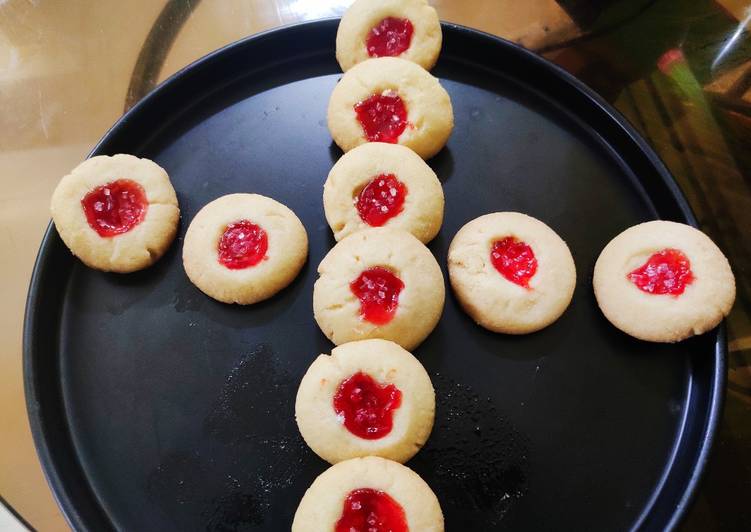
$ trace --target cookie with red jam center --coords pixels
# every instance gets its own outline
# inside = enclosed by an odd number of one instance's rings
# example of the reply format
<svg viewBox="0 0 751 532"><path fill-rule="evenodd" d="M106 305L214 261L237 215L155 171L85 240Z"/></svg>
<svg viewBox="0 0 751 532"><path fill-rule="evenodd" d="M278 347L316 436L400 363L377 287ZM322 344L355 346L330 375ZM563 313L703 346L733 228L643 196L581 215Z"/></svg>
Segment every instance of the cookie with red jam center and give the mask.
<svg viewBox="0 0 751 532"><path fill-rule="evenodd" d="M658 342L676 342L697 334L701 334L716 327L729 312L735 299L735 280L728 261L718 247L704 233L688 225L666 221L651 221L628 228L607 244L597 260L594 271L593 283L598 305L608 320L619 329L636 338Z"/></svg>
<svg viewBox="0 0 751 532"><path fill-rule="evenodd" d="M86 160L60 181L52 196L51 210L56 229L69 249L88 266L99 270L127 273L148 267L161 257L174 239L179 221L179 209L176 195L166 171L152 161L125 154L119 154L112 156L97 156Z"/></svg>
<svg viewBox="0 0 751 532"><path fill-rule="evenodd" d="M456 234L449 248L448 265L451 284L462 307L478 324L492 331L513 334L531 333L550 325L562 315L571 301L576 281L576 271L573 259L566 243L549 227L539 220L520 213L502 212L485 215L469 222Z"/></svg>
<svg viewBox="0 0 751 532"><path fill-rule="evenodd" d="M183 251L183 263L187 274L192 283L210 297L226 303L250 304L269 298L292 282L304 264L308 250L307 234L301 222L289 208L270 198L254 194L231 194L217 199L204 206L192 220L185 236Z"/></svg>
<svg viewBox="0 0 751 532"><path fill-rule="evenodd" d="M352 530L394 532L444 532L444 522L439 502L429 486L412 470L396 462L373 456L342 461L331 467L319 476L305 493L296 511L292 526L292 532L317 532L324 530L352 532Z"/></svg>
<svg viewBox="0 0 751 532"><path fill-rule="evenodd" d="M424 159L430 158L444 147L453 128L453 110L449 96L438 80L417 64L395 57L380 57L367 60L358 64L344 74L335 87L330 98L327 116L329 130L336 144L345 152L365 143L376 142L404 145Z"/></svg>
<svg viewBox="0 0 751 532"><path fill-rule="evenodd" d="M443 278L439 267L430 251L415 237L405 231L381 227L362 230L345 237L322 260L318 269L319 277L314 286L313 302L315 319L326 336L337 345L357 340L380 338L390 340L409 350L420 344L435 327L442 312L445 296Z"/></svg>
<svg viewBox="0 0 751 532"><path fill-rule="evenodd" d="M338 28L336 42L336 56L341 68L345 72L357 64L370 58L389 57L396 57L414 62L427 70L431 69L438 58L442 43L442 33L439 19L435 9L428 4L427 0L357 0L345 11Z"/></svg>
<svg viewBox="0 0 751 532"><path fill-rule="evenodd" d="M421 158L409 149L400 145L375 142L364 144L344 154L332 168L324 185L323 199L325 215L337 241L360 230L375 227L386 227L408 231L425 244L433 239L441 227L444 210L444 196L441 184L434 172Z"/></svg>
<svg viewBox="0 0 751 532"><path fill-rule="evenodd" d="M298 427L307 444L323 459L333 463L356 457L374 455L404 463L411 458L425 443L432 429L435 411L435 396L429 376L418 360L410 353L393 342L376 338L346 343L334 348L331 355L321 355L312 363L302 380L297 393L295 412Z"/></svg>

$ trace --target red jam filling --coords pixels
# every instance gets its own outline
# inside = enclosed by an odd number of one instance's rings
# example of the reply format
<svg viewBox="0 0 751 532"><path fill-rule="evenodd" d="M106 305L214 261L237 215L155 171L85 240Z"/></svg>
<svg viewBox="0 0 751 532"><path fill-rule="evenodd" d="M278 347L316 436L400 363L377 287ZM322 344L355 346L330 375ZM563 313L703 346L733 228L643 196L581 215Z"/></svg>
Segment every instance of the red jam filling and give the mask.
<svg viewBox="0 0 751 532"><path fill-rule="evenodd" d="M352 490L345 499L342 514L335 527L335 532L409 532L405 513L401 505L385 492L368 488Z"/></svg>
<svg viewBox="0 0 751 532"><path fill-rule="evenodd" d="M402 99L394 91L385 91L380 94L374 94L354 106L355 113L368 141L374 142L397 143L399 137L407 127L407 109Z"/></svg>
<svg viewBox="0 0 751 532"><path fill-rule="evenodd" d="M358 372L345 380L340 384L334 396L333 403L334 410L343 420L344 426L353 434L361 438L370 440L382 438L391 432L393 425L393 413L401 404L402 393L394 384L381 385L369 375L362 372Z"/></svg>
<svg viewBox="0 0 751 532"><path fill-rule="evenodd" d="M89 191L83 198L81 202L88 224L102 237L112 237L129 231L144 219L148 206L145 191L137 182L127 179L119 179Z"/></svg>
<svg viewBox="0 0 751 532"><path fill-rule="evenodd" d="M268 240L266 232L259 226L247 220L241 220L227 225L218 245L218 259L220 263L229 269L243 269L257 265L266 255L268 247Z"/></svg>
<svg viewBox="0 0 751 532"><path fill-rule="evenodd" d="M513 237L506 237L494 242L490 255L492 264L500 274L508 280L518 285L529 289L529 281L535 274L537 270L537 261L533 251L529 245Z"/></svg>
<svg viewBox="0 0 751 532"><path fill-rule="evenodd" d="M362 272L355 280L350 283L350 288L353 293L360 301L360 313L363 319L376 325L383 325L391 321L397 311L399 294L405 285L395 274L383 267L372 267Z"/></svg>
<svg viewBox="0 0 751 532"><path fill-rule="evenodd" d="M687 285L691 284L694 279L688 257L680 251L675 249L665 249L653 254L642 266L632 271L627 275L628 279L644 292L661 295L666 294L678 296L683 293Z"/></svg>
<svg viewBox="0 0 751 532"><path fill-rule="evenodd" d="M367 37L366 42L367 51L370 57L398 56L409 48L414 29L412 23L407 19L401 19L393 17L387 17L380 21L380 23L372 28Z"/></svg>
<svg viewBox="0 0 751 532"><path fill-rule="evenodd" d="M392 174L380 174L367 184L356 198L356 207L360 217L368 225L376 227L382 226L390 219L402 212L407 191L407 187Z"/></svg>

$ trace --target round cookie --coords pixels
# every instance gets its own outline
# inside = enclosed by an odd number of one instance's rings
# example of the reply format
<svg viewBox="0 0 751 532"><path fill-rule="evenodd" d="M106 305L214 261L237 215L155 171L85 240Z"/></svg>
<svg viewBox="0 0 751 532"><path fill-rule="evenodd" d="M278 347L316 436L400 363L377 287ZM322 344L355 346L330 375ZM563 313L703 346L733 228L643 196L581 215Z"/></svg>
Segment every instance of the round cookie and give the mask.
<svg viewBox="0 0 751 532"><path fill-rule="evenodd" d="M435 394L429 377L424 368L414 356L393 342L379 339L370 339L343 344L333 349L331 355L320 355L311 365L302 380L297 393L295 408L297 424L304 439L314 452L330 463L363 456L379 456L403 463L411 458L424 444L432 430L435 412Z"/></svg>
<svg viewBox="0 0 751 532"><path fill-rule="evenodd" d="M52 195L51 212L56 229L70 251L88 266L99 270L123 273L131 272L148 267L161 257L174 239L179 221L179 211L177 198L166 171L152 161L125 154L118 154L113 156L95 156L83 162L61 180Z"/></svg>
<svg viewBox="0 0 751 532"><path fill-rule="evenodd" d="M334 465L318 476L305 493L297 509L291 528L292 532L306 532L364 530L368 529L366 523L378 530L405 530L424 532L444 532L444 520L438 499L422 478L410 469L398 463L378 457L372 456L347 460ZM368 517L376 522L368 523Z"/></svg>
<svg viewBox="0 0 751 532"><path fill-rule="evenodd" d="M298 218L289 208L270 198L255 194L229 194L221 197L204 206L194 217L185 235L183 251L183 262L185 270L192 283L208 296L226 303L250 304L269 298L288 285L298 274L305 262L308 250L308 240L306 231Z"/></svg>
<svg viewBox="0 0 751 532"><path fill-rule="evenodd" d="M701 334L716 327L729 312L735 300L735 280L728 261L718 247L704 233L688 225L666 221L651 221L634 226L621 233L608 243L598 258L594 270L593 285L598 304L608 320L619 329L630 335L643 340L658 342L676 342L697 334Z"/></svg>
<svg viewBox="0 0 751 532"><path fill-rule="evenodd" d="M404 146L382 143L368 143L360 146L343 155L332 168L324 185L323 199L325 215L337 241L353 233L367 228L380 226L406 230L425 243L433 239L439 231L443 219L444 199L442 186L434 172L420 157Z"/></svg>
<svg viewBox="0 0 751 532"><path fill-rule="evenodd" d="M345 152L367 142L378 142L397 143L408 147L425 159L433 156L445 145L453 128L453 112L449 95L436 79L420 66L407 60L391 57L385 57L368 60L358 64L344 74L332 92L328 109L328 128L335 142Z"/></svg>
<svg viewBox="0 0 751 532"><path fill-rule="evenodd" d="M449 247L448 266L451 284L462 307L478 324L492 331L513 334L523 334L540 330L557 320L568 306L572 298L576 281L576 272L574 262L566 243L549 227L535 218L516 212L499 212L482 216L471 221L459 230Z"/></svg>
<svg viewBox="0 0 751 532"><path fill-rule="evenodd" d="M412 235L404 231L385 228L371 228L348 236L335 245L321 262L318 268L319 277L314 286L313 303L315 320L326 336L337 345L350 341L377 338L391 340L411 351L424 340L437 324L442 312L445 296L444 282L440 268L429 250Z"/></svg>
<svg viewBox="0 0 751 532"><path fill-rule="evenodd" d="M394 56L414 62L426 69L431 69L439 57L442 41L442 33L439 19L435 9L428 4L427 0L356 0L344 14L339 25L336 38L336 56L341 68L345 72L356 64L373 57Z"/></svg>

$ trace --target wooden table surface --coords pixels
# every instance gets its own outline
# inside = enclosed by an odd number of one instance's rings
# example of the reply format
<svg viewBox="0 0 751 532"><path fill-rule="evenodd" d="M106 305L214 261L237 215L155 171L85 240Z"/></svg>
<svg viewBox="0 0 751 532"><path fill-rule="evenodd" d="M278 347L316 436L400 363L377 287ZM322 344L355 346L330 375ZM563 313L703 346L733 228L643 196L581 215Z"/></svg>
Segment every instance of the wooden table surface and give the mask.
<svg viewBox="0 0 751 532"><path fill-rule="evenodd" d="M738 300L728 322L730 346L728 398L720 434L699 498L684 525L684 530L751 530L751 348L751 149L751 45L745 31L751 19L751 2L740 0L431 0L442 19L470 26L513 40L548 57L584 80L630 119L664 159L688 197L704 229L727 252L738 279ZM23 395L21 341L24 303L33 262L49 218L49 198L60 177L79 162L114 121L159 82L192 61L221 46L259 31L290 23L340 15L352 0L74 0L68 1L0 0L0 250L0 450L0 495L34 528L45 531L68 529L44 480L30 434ZM665 52L682 50L679 61L665 62Z"/></svg>

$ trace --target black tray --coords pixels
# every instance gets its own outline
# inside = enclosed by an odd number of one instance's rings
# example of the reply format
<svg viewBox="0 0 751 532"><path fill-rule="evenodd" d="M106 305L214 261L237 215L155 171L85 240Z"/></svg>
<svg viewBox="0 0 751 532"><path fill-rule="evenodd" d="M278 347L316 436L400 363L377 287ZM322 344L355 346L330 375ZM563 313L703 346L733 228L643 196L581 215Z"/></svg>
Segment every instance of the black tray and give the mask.
<svg viewBox="0 0 751 532"><path fill-rule="evenodd" d="M71 526L83 530L286 530L308 484L327 466L302 443L292 415L297 384L315 356L331 347L312 320L312 288L317 264L334 243L322 211L322 183L341 151L333 145L324 121L328 97L341 74L334 58L335 19L279 29L227 46L176 74L131 110L104 137L91 155L126 152L153 159L169 171L179 198L183 219L177 242L155 267L128 276L90 271L71 256L52 225L45 235L31 282L24 335L26 391L32 429L47 478ZM599 313L591 287L592 267L599 252L612 237L629 226L655 217L696 224L685 200L658 157L612 108L564 71L514 44L468 29L444 23L444 50L434 72L453 100L456 126L447 147L429 162L445 185L446 209L443 229L430 246L445 272L447 246L457 230L470 219L491 211L516 210L543 219L569 243L579 272L573 304L558 322L539 333L520 337L492 334L473 324L450 294L440 325L416 353L432 377L438 395L436 425L427 445L409 464L433 487L442 505L448 530L660 530L675 527L687 508L707 459L723 401L726 344L722 329L673 346L640 342L617 331ZM231 192L255 192L276 198L296 211L310 234L310 258L294 284L268 302L244 308L220 304L206 297L188 282L181 264L182 235L198 209L212 199Z"/></svg>

